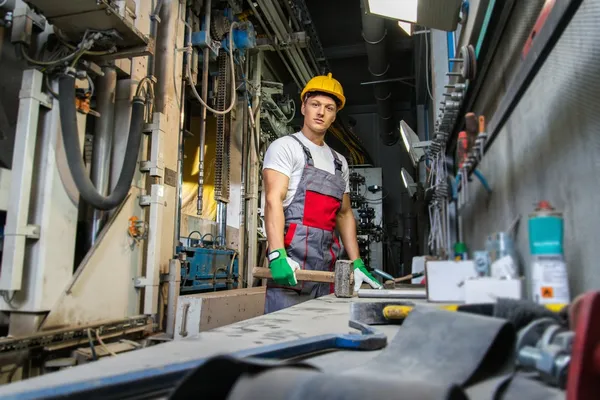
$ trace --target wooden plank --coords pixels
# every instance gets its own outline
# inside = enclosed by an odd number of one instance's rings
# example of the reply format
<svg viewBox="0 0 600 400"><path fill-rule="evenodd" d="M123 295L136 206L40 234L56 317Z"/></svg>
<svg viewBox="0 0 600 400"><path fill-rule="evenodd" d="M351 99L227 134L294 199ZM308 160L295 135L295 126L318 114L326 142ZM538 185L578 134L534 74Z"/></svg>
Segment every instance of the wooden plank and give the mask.
<svg viewBox="0 0 600 400"><path fill-rule="evenodd" d="M265 287L256 287L243 289L222 291L180 296L179 299L176 320L175 338L179 339L194 336L202 332L263 315L265 302Z"/></svg>
<svg viewBox="0 0 600 400"><path fill-rule="evenodd" d="M324 283L335 283L335 272L301 270L297 270L295 273L297 281L323 282ZM253 274L254 278L260 278L265 279L272 278L271 272L269 268L255 267L253 270Z"/></svg>

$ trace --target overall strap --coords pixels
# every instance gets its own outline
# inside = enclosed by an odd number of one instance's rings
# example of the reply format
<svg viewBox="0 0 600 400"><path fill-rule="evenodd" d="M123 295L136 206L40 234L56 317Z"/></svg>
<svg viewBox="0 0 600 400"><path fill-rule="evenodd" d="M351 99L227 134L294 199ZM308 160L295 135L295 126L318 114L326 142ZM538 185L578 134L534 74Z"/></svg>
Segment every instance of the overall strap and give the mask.
<svg viewBox="0 0 600 400"><path fill-rule="evenodd" d="M337 152L330 148L330 150L333 156L334 160L335 168L336 172L342 172L342 169L343 165L337 153Z"/></svg>
<svg viewBox="0 0 600 400"><path fill-rule="evenodd" d="M310 166L314 166L314 162L310 151L297 137L293 135L289 135L289 137L290 137L297 141L303 149L305 155L306 163L306 164Z"/></svg>

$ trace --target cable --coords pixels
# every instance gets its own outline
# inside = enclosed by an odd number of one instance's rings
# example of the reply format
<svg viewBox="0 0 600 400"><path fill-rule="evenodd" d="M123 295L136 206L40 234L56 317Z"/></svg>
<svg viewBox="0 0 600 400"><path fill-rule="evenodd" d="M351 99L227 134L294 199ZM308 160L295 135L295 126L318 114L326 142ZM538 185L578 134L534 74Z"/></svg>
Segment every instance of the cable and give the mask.
<svg viewBox="0 0 600 400"><path fill-rule="evenodd" d="M110 210L118 206L128 194L137 165L137 158L141 142L144 118L145 104L143 100L137 97L133 101L130 127L122 169L115 187L110 196L104 196L99 193L90 179L83 162L77 124L77 112L75 108L75 78L69 75L62 75L59 80L59 108L65 151L70 172L81 196L87 203L99 210Z"/></svg>
<svg viewBox="0 0 600 400"><path fill-rule="evenodd" d="M95 329L95 333L97 341L98 341L103 349L109 354L114 357L118 356L117 355L117 354L110 350L103 341L100 336L97 329L96 331Z"/></svg>
<svg viewBox="0 0 600 400"><path fill-rule="evenodd" d="M200 238L201 244L204 244L205 240L203 239L207 236L209 236L213 239L212 240L211 242L213 243L215 242L215 238L214 237L211 233L206 233L208 234L204 234L201 238L201 240Z"/></svg>
<svg viewBox="0 0 600 400"><path fill-rule="evenodd" d="M191 244L191 236L195 233L197 233L200 237L200 242L202 239L202 233L199 231L195 230L190 233L187 238L188 240L188 246L192 247Z"/></svg>
<svg viewBox="0 0 600 400"><path fill-rule="evenodd" d="M490 192L491 194L492 190L482 172L475 168L473 172L480 181L482 185L489 194Z"/></svg>
<svg viewBox="0 0 600 400"><path fill-rule="evenodd" d="M429 32L424 33L425 41L426 62L426 82L427 92L433 104L434 100L434 99L431 92L429 81L430 66L429 61L429 49L428 40Z"/></svg>
<svg viewBox="0 0 600 400"><path fill-rule="evenodd" d="M238 25L237 22L233 22L230 27L229 36L229 54L231 70L232 87L231 94L231 105L225 110L221 111L211 108L201 97L197 91L192 80L191 62L187 63L186 73L188 82L196 99L208 110L217 115L226 115L231 111L236 104L237 99L235 87L235 65L233 55L234 40L233 39L233 28ZM187 53L190 60L191 60L191 47L188 47ZM203 71L203 73L208 73L208 71ZM210 27L206 27L208 30Z"/></svg>
<svg viewBox="0 0 600 400"><path fill-rule="evenodd" d="M82 53L81 49L72 53L67 56L57 60L51 61L46 61L36 60L30 57L27 53L24 46L21 44L19 44L20 51L22 55L29 63L42 66L52 66L66 62L70 61L74 57Z"/></svg>
<svg viewBox="0 0 600 400"><path fill-rule="evenodd" d="M98 359L93 340L91 333L91 329L89 328L88 327L87 332L88 340L92 356L92 360L95 361Z"/></svg>

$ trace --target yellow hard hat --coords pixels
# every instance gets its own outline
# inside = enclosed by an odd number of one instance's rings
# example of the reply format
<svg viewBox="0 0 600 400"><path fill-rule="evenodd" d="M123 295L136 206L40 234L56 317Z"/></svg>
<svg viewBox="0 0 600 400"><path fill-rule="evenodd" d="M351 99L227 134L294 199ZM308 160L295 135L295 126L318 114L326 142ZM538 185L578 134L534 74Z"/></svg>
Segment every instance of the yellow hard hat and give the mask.
<svg viewBox="0 0 600 400"><path fill-rule="evenodd" d="M340 104L338 111L344 107L346 100L340 82L333 78L331 72L326 76L317 76L311 79L306 85L301 94L301 101L304 102L306 94L310 92L321 92L329 94L333 96L339 100Z"/></svg>

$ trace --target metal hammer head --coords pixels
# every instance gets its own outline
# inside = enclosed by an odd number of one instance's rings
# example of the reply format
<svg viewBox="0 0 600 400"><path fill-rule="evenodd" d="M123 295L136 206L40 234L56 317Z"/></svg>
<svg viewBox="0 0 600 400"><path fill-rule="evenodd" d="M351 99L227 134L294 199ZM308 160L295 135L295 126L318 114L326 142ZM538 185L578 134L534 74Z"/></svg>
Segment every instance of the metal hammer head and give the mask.
<svg viewBox="0 0 600 400"><path fill-rule="evenodd" d="M335 273L334 292L337 297L348 298L353 296L354 277L353 270L353 265L352 261L346 260L337 260L335 266Z"/></svg>

